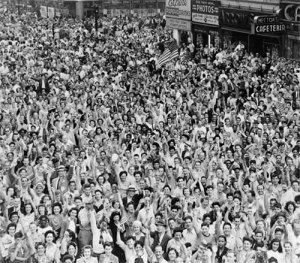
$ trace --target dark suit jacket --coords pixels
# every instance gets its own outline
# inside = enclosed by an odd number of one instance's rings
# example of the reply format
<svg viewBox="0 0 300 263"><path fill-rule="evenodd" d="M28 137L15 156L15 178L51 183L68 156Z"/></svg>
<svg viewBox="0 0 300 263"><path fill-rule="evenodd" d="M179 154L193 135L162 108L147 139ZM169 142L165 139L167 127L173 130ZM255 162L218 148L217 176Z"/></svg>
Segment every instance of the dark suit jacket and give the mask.
<svg viewBox="0 0 300 263"><path fill-rule="evenodd" d="M138 194L135 194L132 198L131 202L133 202L135 210L137 207L139 202L142 197ZM126 207L129 202L128 201L128 197L124 197L122 200L124 207Z"/></svg>
<svg viewBox="0 0 300 263"><path fill-rule="evenodd" d="M55 75L51 75L51 76L47 78L46 77L38 78L40 79L33 78L31 78L39 83L39 85L36 91L38 95L39 94L42 94L43 92L44 91L47 95L50 91L49 80ZM43 80L44 82L45 88L43 89Z"/></svg>
<svg viewBox="0 0 300 263"><path fill-rule="evenodd" d="M294 103L297 103L295 102L299 99L300 95L300 90L296 91L295 90L292 94L292 98Z"/></svg>
<svg viewBox="0 0 300 263"><path fill-rule="evenodd" d="M171 238L170 236L165 233L163 237L161 242L159 242L159 235L157 231L153 232L152 233L151 231L150 236L154 239L151 247L152 251L154 251L155 247L158 245L160 245L162 248L165 254L166 252L167 246L169 241Z"/></svg>
<svg viewBox="0 0 300 263"><path fill-rule="evenodd" d="M226 255L229 249L228 249L226 246L222 252L221 253L219 249L217 250L215 258L215 263L221 263L223 262L222 258L224 258L222 257Z"/></svg>
<svg viewBox="0 0 300 263"><path fill-rule="evenodd" d="M8 218L9 218L12 212L13 214L14 210L14 207L10 207L10 209L9 207L7 212Z"/></svg>

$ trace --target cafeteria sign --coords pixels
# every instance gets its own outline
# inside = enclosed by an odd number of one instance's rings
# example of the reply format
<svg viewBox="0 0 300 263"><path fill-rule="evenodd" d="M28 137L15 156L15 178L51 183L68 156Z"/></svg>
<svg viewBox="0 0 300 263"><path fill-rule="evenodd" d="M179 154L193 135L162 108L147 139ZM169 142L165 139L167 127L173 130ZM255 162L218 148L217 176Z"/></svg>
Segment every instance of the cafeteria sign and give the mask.
<svg viewBox="0 0 300 263"><path fill-rule="evenodd" d="M252 24L252 33L258 34L271 33L280 33L285 31L287 29L286 28L285 24L279 22L278 17L276 16L257 16L255 17L254 18L254 24Z"/></svg>
<svg viewBox="0 0 300 263"><path fill-rule="evenodd" d="M180 19L189 20L190 22L191 16L191 0L166 0L165 10L166 16L166 17Z"/></svg>
<svg viewBox="0 0 300 263"><path fill-rule="evenodd" d="M286 28L285 24L280 23L278 24L274 24L258 25L254 25L254 32L255 34L270 33L280 33L285 31L286 29Z"/></svg>
<svg viewBox="0 0 300 263"><path fill-rule="evenodd" d="M192 21L204 24L219 26L219 9L220 3L219 1L209 0L193 0L192 3Z"/></svg>

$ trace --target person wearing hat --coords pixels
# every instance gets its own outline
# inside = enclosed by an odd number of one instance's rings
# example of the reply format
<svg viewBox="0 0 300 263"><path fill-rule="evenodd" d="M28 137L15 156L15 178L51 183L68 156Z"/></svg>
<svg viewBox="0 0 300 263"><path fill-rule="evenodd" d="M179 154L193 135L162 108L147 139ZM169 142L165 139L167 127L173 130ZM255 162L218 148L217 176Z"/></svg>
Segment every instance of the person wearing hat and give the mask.
<svg viewBox="0 0 300 263"><path fill-rule="evenodd" d="M33 196L33 201L36 206L38 206L41 202L41 200L45 194L43 193L45 188L45 186L43 182L37 182L34 187L34 191L31 192L31 193Z"/></svg>
<svg viewBox="0 0 300 263"><path fill-rule="evenodd" d="M134 208L136 209L138 205L139 199L139 195L136 194L136 189L134 185L130 185L127 190L127 194L126 197L122 198L122 200L124 207L127 207L127 204L131 202L134 204Z"/></svg>
<svg viewBox="0 0 300 263"><path fill-rule="evenodd" d="M160 220L155 224L157 229L155 232L150 232L150 237L153 238L153 242L151 248L153 252L157 246L161 246L164 254L165 253L166 253L169 240L170 242L171 237L167 234L166 229L166 224L164 220Z"/></svg>
<svg viewBox="0 0 300 263"><path fill-rule="evenodd" d="M51 183L52 186L53 184L53 188L56 192L56 190L66 191L68 188L68 181L67 177L66 170L65 166L61 165L59 167L58 165L57 171L58 177L53 179ZM50 176L52 175L48 175L47 179L49 184Z"/></svg>

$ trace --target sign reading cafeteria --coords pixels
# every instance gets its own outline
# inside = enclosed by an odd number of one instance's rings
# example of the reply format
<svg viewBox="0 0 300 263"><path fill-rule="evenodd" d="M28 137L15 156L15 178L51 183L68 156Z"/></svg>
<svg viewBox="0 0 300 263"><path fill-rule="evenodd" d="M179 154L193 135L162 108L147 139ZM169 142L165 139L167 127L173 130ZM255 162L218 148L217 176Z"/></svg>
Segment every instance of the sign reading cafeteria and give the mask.
<svg viewBox="0 0 300 263"><path fill-rule="evenodd" d="M285 31L286 27L285 24L267 24L265 25L255 25L255 33L259 34L260 33L277 33Z"/></svg>
<svg viewBox="0 0 300 263"><path fill-rule="evenodd" d="M166 4L165 9L166 17L189 20L191 19L191 0L166 0Z"/></svg>
<svg viewBox="0 0 300 263"><path fill-rule="evenodd" d="M219 24L219 9L220 3L219 1L207 0L193 0L192 3L192 21L205 24L214 25L218 26Z"/></svg>

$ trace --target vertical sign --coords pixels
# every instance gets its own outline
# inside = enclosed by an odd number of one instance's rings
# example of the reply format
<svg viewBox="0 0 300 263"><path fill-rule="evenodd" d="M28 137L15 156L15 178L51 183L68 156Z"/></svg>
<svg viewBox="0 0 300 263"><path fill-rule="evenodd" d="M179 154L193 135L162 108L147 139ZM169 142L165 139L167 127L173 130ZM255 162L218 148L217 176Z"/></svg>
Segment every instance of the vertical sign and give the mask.
<svg viewBox="0 0 300 263"><path fill-rule="evenodd" d="M52 7L48 7L48 17L52 19L55 17L55 9Z"/></svg>
<svg viewBox="0 0 300 263"><path fill-rule="evenodd" d="M41 17L46 18L47 18L47 7L45 6L41 6L40 9Z"/></svg>

